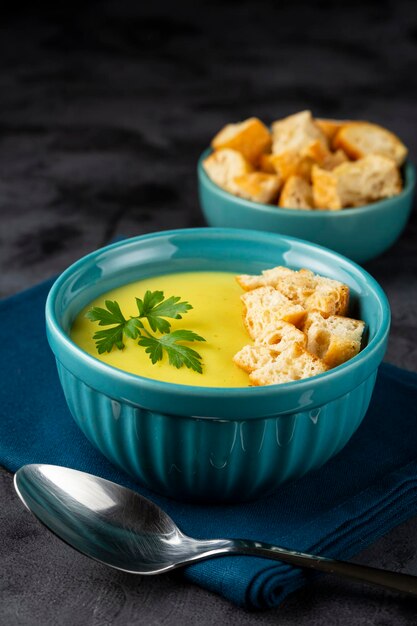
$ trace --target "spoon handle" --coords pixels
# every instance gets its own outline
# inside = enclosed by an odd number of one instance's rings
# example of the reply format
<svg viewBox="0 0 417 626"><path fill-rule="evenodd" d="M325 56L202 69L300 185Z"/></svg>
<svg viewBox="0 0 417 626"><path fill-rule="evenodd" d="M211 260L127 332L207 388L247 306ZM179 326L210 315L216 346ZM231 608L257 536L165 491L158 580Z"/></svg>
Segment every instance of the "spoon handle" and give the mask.
<svg viewBox="0 0 417 626"><path fill-rule="evenodd" d="M417 576L409 575L352 563L285 549L280 547L261 542L246 540L231 540L230 553L250 555L276 560L304 568L308 568L375 585L415 596L417 596Z"/></svg>

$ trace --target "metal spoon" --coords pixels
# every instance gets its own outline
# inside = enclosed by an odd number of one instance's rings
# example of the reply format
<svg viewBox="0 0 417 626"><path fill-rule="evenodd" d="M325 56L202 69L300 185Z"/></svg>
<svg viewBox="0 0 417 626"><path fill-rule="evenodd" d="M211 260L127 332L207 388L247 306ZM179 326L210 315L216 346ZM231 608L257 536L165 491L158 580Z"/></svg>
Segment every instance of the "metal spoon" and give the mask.
<svg viewBox="0 0 417 626"><path fill-rule="evenodd" d="M417 596L417 577L307 554L252 540L232 539L198 540L184 535L169 516L156 505L139 494L112 482L86 473L58 466L33 464L22 467L15 475L14 483L16 491L23 502L36 517L62 540L85 555L117 569L135 574L148 575L157 574L212 557L230 555L248 555L277 560L299 567L305 567Z"/></svg>

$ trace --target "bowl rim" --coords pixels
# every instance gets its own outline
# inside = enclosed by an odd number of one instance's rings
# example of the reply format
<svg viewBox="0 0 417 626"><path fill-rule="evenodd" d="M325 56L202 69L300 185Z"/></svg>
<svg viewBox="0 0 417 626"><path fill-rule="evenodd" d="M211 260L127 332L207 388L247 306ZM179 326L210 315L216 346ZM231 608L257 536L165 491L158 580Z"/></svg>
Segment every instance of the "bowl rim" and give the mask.
<svg viewBox="0 0 417 626"><path fill-rule="evenodd" d="M275 205L260 203L237 196L225 190L215 183L208 175L203 166L203 160L213 152L212 148L208 147L202 152L198 160L197 169L199 180L214 193L218 195L226 200L235 202L239 206L277 216L292 216L296 219L317 219L324 216L330 216L334 219L347 219L347 216L354 214L365 214L374 212L385 207L392 201L409 195L414 191L416 179L416 169L412 162L407 159L401 167L403 170L404 186L399 194L371 203L357 207L350 207L339 210L312 209L295 209L280 207Z"/></svg>
<svg viewBox="0 0 417 626"><path fill-rule="evenodd" d="M221 419L222 415L210 415L210 401L220 400L225 401L224 416L229 415L230 403L248 400L248 407L238 412L250 415L250 407L263 400L269 399L268 407L258 413L256 417L271 415L277 398L291 391L308 396L312 383L324 393L324 387L329 386L351 373L359 385L364 378L357 380L357 367L360 362L365 366L365 362L372 364L372 371L378 366L382 358L390 325L390 309L387 297L378 282L364 269L349 259L327 248L297 238L261 231L242 229L204 227L163 231L141 235L114 243L87 254L68 267L55 281L48 294L45 310L48 340L57 359L63 354L92 376L96 374L107 378L124 390L134 388L144 393L147 398L150 394L160 396L153 410L162 410L162 407L171 406L170 414L184 414L171 405L174 398L188 398L190 403L198 398L201 411L192 413L194 417ZM360 353L342 365L317 376L288 383L255 387L209 387L161 381L133 374L104 363L75 344L63 329L55 313L55 304L58 296L68 279L86 265L94 263L96 258L105 253L114 252L142 241L165 239L169 237L197 237L201 235L215 237L221 236L238 239L255 239L259 242L266 241L270 243L278 240L292 247L296 246L299 250L316 249L325 261L336 260L349 270L355 279L372 290L381 310L381 323L375 335ZM330 399L334 399L344 394L339 393ZM308 407L319 406L317 402ZM275 407L275 414L280 413ZM205 409L205 401L209 403ZM350 384L349 389L355 386ZM378 361L375 367L376 357Z"/></svg>

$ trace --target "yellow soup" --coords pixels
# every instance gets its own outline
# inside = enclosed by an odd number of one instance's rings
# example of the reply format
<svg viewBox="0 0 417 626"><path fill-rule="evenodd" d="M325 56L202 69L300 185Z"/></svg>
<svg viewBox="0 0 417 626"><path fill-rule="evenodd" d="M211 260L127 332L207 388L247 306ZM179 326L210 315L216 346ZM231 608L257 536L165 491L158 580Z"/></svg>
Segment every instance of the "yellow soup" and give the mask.
<svg viewBox="0 0 417 626"><path fill-rule="evenodd" d="M232 356L251 341L243 325L242 316L241 289L235 280L234 274L221 272L191 272L158 276L132 283L107 292L92 302L76 317L71 332L71 339L85 351L109 365L145 377L180 384L214 387L244 387L249 385L248 375L233 363ZM137 346L137 340L124 338L125 347L122 351L114 347L110 353L98 354L93 336L96 331L104 328L86 318L85 314L93 306L104 307L105 300L117 300L125 318L138 315L135 297L143 299L146 290L155 291L163 291L165 298L172 296L180 296L182 301L187 301L194 307L179 320L167 320L172 323L171 330L182 329L192 330L206 339L206 342L194 342L185 344L197 351L202 357L202 374L189 369L184 366L178 369L169 364L165 353L161 361L153 365L144 347Z"/></svg>

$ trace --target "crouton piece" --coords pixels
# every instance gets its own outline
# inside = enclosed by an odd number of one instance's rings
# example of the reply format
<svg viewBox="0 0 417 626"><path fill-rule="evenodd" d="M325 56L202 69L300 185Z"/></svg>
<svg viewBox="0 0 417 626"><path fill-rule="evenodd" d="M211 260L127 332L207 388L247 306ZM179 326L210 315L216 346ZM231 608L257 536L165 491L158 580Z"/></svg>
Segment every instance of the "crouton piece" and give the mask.
<svg viewBox="0 0 417 626"><path fill-rule="evenodd" d="M316 311L320 312L322 316L326 318L332 315L339 315L343 316L347 314L349 305L349 289L347 285L335 280L320 276L316 276L316 286L314 292L305 300L305 307L310 311Z"/></svg>
<svg viewBox="0 0 417 626"><path fill-rule="evenodd" d="M304 156L299 152L295 150L287 150L277 154L268 155L269 159L269 164L280 177L281 181L286 181L291 176L300 176L309 180L311 175L311 170L314 163L313 158L306 156Z"/></svg>
<svg viewBox="0 0 417 626"><path fill-rule="evenodd" d="M277 276L274 270L266 270L263 274L266 280L266 284L271 284L293 302L299 304L309 311L318 310L326 317L337 314L342 315L346 313L348 309L349 297L349 288L341 282L325 277L317 275L308 270L303 269L298 271L293 271L291 275L283 276Z"/></svg>
<svg viewBox="0 0 417 626"><path fill-rule="evenodd" d="M273 146L270 162L281 177L283 181L294 175L310 178L312 163L321 164L329 153L327 138L315 124L310 111L303 111L272 123Z"/></svg>
<svg viewBox="0 0 417 626"><path fill-rule="evenodd" d="M235 277L239 285L246 291L253 290L266 285L262 275L239 275Z"/></svg>
<svg viewBox="0 0 417 626"><path fill-rule="evenodd" d="M255 345L263 345L272 346L277 350L282 351L294 343L298 343L304 347L307 345L307 339L305 334L294 325L284 321L280 321L269 327L267 327L255 340Z"/></svg>
<svg viewBox="0 0 417 626"><path fill-rule="evenodd" d="M314 206L318 209L323 210L339 210L343 208L342 202L338 190L338 178L334 171L329 171L317 166L312 167L312 186Z"/></svg>
<svg viewBox="0 0 417 626"><path fill-rule="evenodd" d="M370 154L375 154L387 157L393 159L398 166L401 166L405 160L408 152L406 147L402 142L395 134L376 124L358 121L346 124L338 131L333 141L334 148L342 148L352 159L359 159Z"/></svg>
<svg viewBox="0 0 417 626"><path fill-rule="evenodd" d="M330 316L326 319L321 316L319 312L310 312L307 317L304 326L304 331L307 336L307 350L320 358L331 368L345 362L360 352L362 337L365 326L363 321L335 315Z"/></svg>
<svg viewBox="0 0 417 626"><path fill-rule="evenodd" d="M321 142L324 147L328 147L327 138L314 121L311 112L307 110L289 116L283 119L276 121L272 124L272 136L273 140L272 151L275 154L280 154L289 150L301 151L317 141Z"/></svg>
<svg viewBox="0 0 417 626"><path fill-rule="evenodd" d="M249 378L252 384L259 386L284 383L303 379L320 374L328 370L328 366L321 359L305 350L302 346L295 344L277 355L274 360L253 371L249 374Z"/></svg>
<svg viewBox="0 0 417 626"><path fill-rule="evenodd" d="M330 157L331 153L327 146L323 142L319 140L315 140L308 144L300 150L300 156L306 159L311 159L311 161L320 165L322 164Z"/></svg>
<svg viewBox="0 0 417 626"><path fill-rule="evenodd" d="M243 198L257 202L267 204L276 201L281 184L280 177L276 174L269 174L262 172L253 172L233 178L233 185L234 193Z"/></svg>
<svg viewBox="0 0 417 626"><path fill-rule="evenodd" d="M287 276L293 276L294 271L289 268L282 266L278 266L269 270L264 270L261 275L239 275L235 277L240 286L246 291L252 290L262 286L268 286L266 285L274 286L278 279Z"/></svg>
<svg viewBox="0 0 417 626"><path fill-rule="evenodd" d="M225 149L212 152L203 162L203 166L206 172L213 182L222 188L233 193L234 193L233 181L237 177L242 176L252 171L252 167L248 161L244 158L240 152L230 149Z"/></svg>
<svg viewBox="0 0 417 626"><path fill-rule="evenodd" d="M302 323L306 315L306 311L301 305L293 303L281 293L272 287L266 286L246 292L241 297L244 307L244 323L251 338L255 339L265 333L265 330L277 325L281 321L286 321L296 326Z"/></svg>
<svg viewBox="0 0 417 626"><path fill-rule="evenodd" d="M317 208L332 210L339 210L345 207L352 207L359 206L373 202L383 198L390 197L400 193L402 186L399 170L392 159L375 154L371 154L354 162L343 163L330 172L314 166L312 171L313 193L314 203Z"/></svg>
<svg viewBox="0 0 417 626"><path fill-rule="evenodd" d="M286 350L295 344L298 344L306 349L307 339L306 335L292 324L282 321L278 321L255 339L255 344L244 346L233 358L234 362L245 371L250 372L272 362L276 358L278 354Z"/></svg>
<svg viewBox="0 0 417 626"><path fill-rule="evenodd" d="M258 163L258 167L260 171L266 173L273 174L277 173L277 172L273 164L273 155L270 153L264 153L266 154L262 154L260 158Z"/></svg>
<svg viewBox="0 0 417 626"><path fill-rule="evenodd" d="M336 167L342 164L342 163L349 162L349 158L345 152L341 149L334 152L330 152L328 156L324 159L320 165L323 169L331 171Z"/></svg>
<svg viewBox="0 0 417 626"><path fill-rule="evenodd" d="M261 155L270 149L272 141L271 135L267 127L256 117L252 117L242 122L234 124L227 124L214 138L211 145L215 150L228 148L239 151L247 160L253 164L257 163Z"/></svg>
<svg viewBox="0 0 417 626"><path fill-rule="evenodd" d="M327 138L330 144L331 144L335 136L340 129L345 125L351 121L349 120L340 120L325 118L315 118L314 120L319 129L322 131Z"/></svg>
<svg viewBox="0 0 417 626"><path fill-rule="evenodd" d="M281 207L292 209L314 209L314 204L311 184L301 176L290 176L285 183L281 192L278 205Z"/></svg>
<svg viewBox="0 0 417 626"><path fill-rule="evenodd" d="M264 270L260 276L241 275L236 278L239 283L246 291L269 286L275 288L293 303L301 305L305 309L310 311L317 310L321 312L323 316L327 317L331 315L345 315L348 309L349 301L349 288L339 281L318 275L306 269L295 271L285 267L278 266L268 270Z"/></svg>
<svg viewBox="0 0 417 626"><path fill-rule="evenodd" d="M279 350L275 349L275 346L261 345L246 345L237 353L233 356L233 362L239 367L245 371L250 372L273 362L274 358L279 354Z"/></svg>

